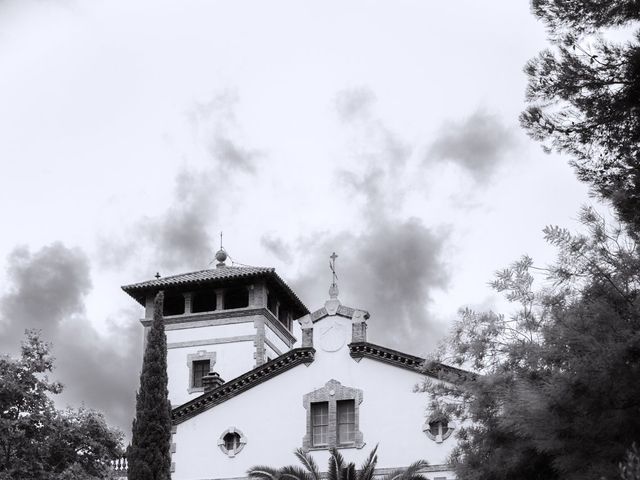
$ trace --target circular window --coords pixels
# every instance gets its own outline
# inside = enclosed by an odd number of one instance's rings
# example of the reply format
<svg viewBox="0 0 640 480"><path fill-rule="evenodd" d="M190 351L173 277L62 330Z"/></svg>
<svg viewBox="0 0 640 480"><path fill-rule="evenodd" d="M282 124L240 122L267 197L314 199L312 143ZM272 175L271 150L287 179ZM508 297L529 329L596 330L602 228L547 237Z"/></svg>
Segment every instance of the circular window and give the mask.
<svg viewBox="0 0 640 480"><path fill-rule="evenodd" d="M240 430L239 430L234 427L231 427L224 432L223 432L218 441L218 445L221 451L226 455L230 457L233 457L241 451L246 443L246 439Z"/></svg>
<svg viewBox="0 0 640 480"><path fill-rule="evenodd" d="M436 418L431 418L427 421L423 427L423 430L428 437L435 442L440 443L447 439L450 436L454 429L453 423L442 417Z"/></svg>

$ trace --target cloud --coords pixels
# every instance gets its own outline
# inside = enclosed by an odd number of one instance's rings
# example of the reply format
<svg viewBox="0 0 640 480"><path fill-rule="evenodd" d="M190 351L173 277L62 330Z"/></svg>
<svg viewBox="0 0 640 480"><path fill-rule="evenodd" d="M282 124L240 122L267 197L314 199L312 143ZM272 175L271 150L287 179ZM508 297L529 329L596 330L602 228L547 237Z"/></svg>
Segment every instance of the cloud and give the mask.
<svg viewBox="0 0 640 480"><path fill-rule="evenodd" d="M246 173L256 173L256 161L264 154L258 150L245 147L242 138L236 114L237 106L239 102L239 94L233 90L226 90L203 102L196 102L186 115L190 122L197 142L205 146L210 162L229 172L238 171Z"/></svg>
<svg viewBox="0 0 640 480"><path fill-rule="evenodd" d="M209 146L209 150L212 156L216 158L222 166L231 169L237 169L249 173L255 173L255 160L262 155L259 151L245 148L238 144L233 140L221 135L214 135Z"/></svg>
<svg viewBox="0 0 640 480"><path fill-rule="evenodd" d="M304 265L304 273L290 282L303 299L313 299L317 302L308 306L313 310L320 308L317 299L328 298L327 290L330 284L330 272L328 268L328 256L335 250L338 254L337 267L340 298L349 306L369 311L371 315L369 322L369 341L416 353L424 353L434 348L444 329L438 320L430 316L429 309L432 291L445 288L448 281L447 269L443 257L443 246L448 237L448 232L430 230L418 219L412 218L402 221L386 218L359 234L344 232L333 234L321 233L300 241L297 253L316 252Z"/></svg>
<svg viewBox="0 0 640 480"><path fill-rule="evenodd" d="M360 232L356 233L347 230L330 232L316 231L294 244L294 256L302 259L303 272L292 279L292 284L303 299L326 299L331 278L328 266L328 257L334 250L339 256L337 265L341 300L349 306L367 310L371 313L369 336L371 341L406 351L421 354L434 348L445 329L438 319L431 316L429 310L433 290L446 288L448 280L447 266L443 258L444 245L448 238L448 231L429 228L418 218L402 218L401 213L407 189L414 179L416 166L411 163L413 147L377 117L373 109L375 95L367 88L343 90L336 95L336 108L339 119L349 123L347 149L350 153L349 167L340 169L335 172L339 184L352 199L361 219ZM281 244L281 240L271 238L272 244ZM311 304L310 309L319 308L323 305ZM326 272L324 278L319 272Z"/></svg>
<svg viewBox="0 0 640 480"><path fill-rule="evenodd" d="M136 320L137 314L131 311L120 311L115 318L107 319L107 335L97 332L86 316L84 305L86 296L91 290L90 265L88 258L80 249L67 247L57 241L33 253L27 247L16 247L8 257L7 275L9 280L9 290L0 299L0 349L17 355L25 329L35 328L41 330L43 339L53 344L53 354L56 358L53 377L65 384L65 390L57 399L59 404L66 403L77 406L83 403L90 407L102 410L110 423L126 431L130 429L133 416L138 372L137 366L141 364L142 329Z"/></svg>
<svg viewBox="0 0 640 480"><path fill-rule="evenodd" d="M3 316L1 342L9 338L21 337L25 328L47 328L51 325L55 325L65 317L84 312L84 297L91 289L91 282L89 272L89 260L80 249L70 249L58 242L42 248L33 255L26 246L16 247L8 256L8 275L14 285L13 289L0 298L0 311Z"/></svg>
<svg viewBox="0 0 640 480"><path fill-rule="evenodd" d="M97 251L101 265L119 268L134 256L152 265L152 269L172 272L197 270L207 268L213 259L215 245L210 232L218 217L218 206L230 195L235 193L239 176L256 174L257 160L265 156L263 152L244 145L236 117L237 93L233 91L225 91L204 102L196 102L186 114L200 152L206 157L198 166L184 167L177 171L171 196L165 210L158 215L139 218L126 228L120 238L111 238L104 236L98 239Z"/></svg>
<svg viewBox="0 0 640 480"><path fill-rule="evenodd" d="M262 236L260 240L262 247L272 254L281 261L285 263L291 263L292 259L292 251L291 247L280 238L268 234Z"/></svg>
<svg viewBox="0 0 640 480"><path fill-rule="evenodd" d="M427 152L425 162L438 161L448 161L456 164L464 169L478 182L486 182L491 176L497 167L515 147L516 141L514 132L502 123L499 117L480 110L475 112L465 120L461 122L447 122L441 128L437 138L431 145Z"/></svg>
<svg viewBox="0 0 640 480"><path fill-rule="evenodd" d="M373 110L375 95L371 90L365 87L354 89L347 89L339 92L336 96L337 113L341 120L350 121L359 118L359 122L351 123L349 132L350 138L347 148L354 162L347 168L338 169L335 174L338 181L354 198L359 198L362 202L363 214L370 219L395 211L402 201L406 192L404 179L408 161L413 151L410 145L375 116Z"/></svg>
<svg viewBox="0 0 640 480"><path fill-rule="evenodd" d="M359 118L365 118L371 116L371 109L376 99L374 92L369 87L355 87L342 90L336 95L335 102L336 109L340 118L344 121L349 122Z"/></svg>
<svg viewBox="0 0 640 480"><path fill-rule="evenodd" d="M215 218L216 212L214 201L216 195L212 185L215 181L208 172L192 171L184 169L176 177L172 202L165 212L156 217L142 219L138 222L136 239L142 237L147 245L151 246L153 258L158 268L175 269L183 268L204 269L213 257L212 249L213 243L208 231L209 224Z"/></svg>

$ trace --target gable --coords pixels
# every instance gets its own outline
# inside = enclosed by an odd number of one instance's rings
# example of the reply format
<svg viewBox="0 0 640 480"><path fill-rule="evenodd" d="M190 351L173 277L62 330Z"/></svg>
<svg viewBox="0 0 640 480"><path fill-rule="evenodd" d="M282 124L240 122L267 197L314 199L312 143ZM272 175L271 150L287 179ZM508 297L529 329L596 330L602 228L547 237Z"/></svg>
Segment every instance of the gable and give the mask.
<svg viewBox="0 0 640 480"><path fill-rule="evenodd" d="M178 408L174 412L176 453L172 457L176 464L176 474L183 478L212 478L208 472L216 471L216 478L243 477L248 468L256 464L285 465L293 462L291 451L304 446L311 451L320 465L326 464L327 448L314 448L309 429L310 407L313 402L329 402L353 399L359 415L356 441L352 447L340 450L352 461L361 462L376 444L380 444L380 468L391 468L425 458L433 465L444 464L453 442L436 443L423 432L426 417L427 395L415 391L414 387L424 376L418 369L400 367L389 361L381 361L379 354L352 358L348 348L339 352L315 352L312 362L302 362L304 350L292 351L292 357L280 358L284 363L262 374L263 381L259 381L261 368L242 376L246 383L228 382L228 390L219 387L218 396L199 406L194 402ZM224 434L231 431L240 432L243 443L241 452L231 457L221 452L218 446Z"/></svg>

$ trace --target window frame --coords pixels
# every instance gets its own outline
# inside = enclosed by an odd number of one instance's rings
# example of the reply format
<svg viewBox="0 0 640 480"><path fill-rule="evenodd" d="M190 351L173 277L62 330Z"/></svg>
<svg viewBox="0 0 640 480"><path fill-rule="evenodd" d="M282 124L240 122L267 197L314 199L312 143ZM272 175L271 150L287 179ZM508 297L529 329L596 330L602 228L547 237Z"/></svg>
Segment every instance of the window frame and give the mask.
<svg viewBox="0 0 640 480"><path fill-rule="evenodd" d="M211 352L203 350L200 350L194 354L188 354L186 363L188 368L187 390L189 394L204 392L204 385L196 388L193 383L194 377L194 363L198 361L209 360L209 372L212 372L216 361L216 352Z"/></svg>
<svg viewBox="0 0 640 480"><path fill-rule="evenodd" d="M194 360L192 363L192 374L190 382L192 388L205 388L202 380L211 370L211 363L210 359L202 359L200 360ZM206 366L205 368L199 368L202 366ZM202 373L202 375L198 376L199 373Z"/></svg>
<svg viewBox="0 0 640 480"><path fill-rule="evenodd" d="M329 402L313 402L310 404L311 414L311 442L313 447L323 447L328 445L329 423ZM326 423L316 423L316 414L319 407L323 407L326 406ZM316 443L315 438L315 429L325 427L326 427L324 431L325 442L320 442ZM321 412L322 415L325 412Z"/></svg>
<svg viewBox="0 0 640 480"><path fill-rule="evenodd" d="M247 440L242 431L235 427L231 426L221 434L219 438L217 443L219 448L222 453L226 455L230 458L234 458L237 454L241 452L247 442ZM232 450L226 449L226 443L224 439L228 434L234 434L239 436L239 440L237 446Z"/></svg>
<svg viewBox="0 0 640 480"><path fill-rule="evenodd" d="M336 403L336 412L337 416L336 425L336 444L341 445L347 446L355 443L356 422L355 421L355 400L349 399L345 400L338 400ZM352 421L341 421L341 405L345 406L349 405L353 409L348 412L352 417ZM349 430L349 436L353 436L353 439L349 439L348 441L341 441L341 437L340 430L341 425L348 425L352 427Z"/></svg>
<svg viewBox="0 0 640 480"><path fill-rule="evenodd" d="M363 435L359 428L360 411L359 407L363 400L363 392L359 389L344 386L335 379L331 379L322 387L303 396L303 405L306 411L306 435L304 435L302 442L302 447L304 451L315 450L327 450L331 448L361 448L364 446ZM353 423L354 435L354 440L347 442L339 442L338 429L338 418L337 405L339 401L346 401L344 400L353 401L353 409L354 419ZM314 445L313 436L312 404L324 403L325 401L328 405L328 419L327 444L318 445Z"/></svg>
<svg viewBox="0 0 640 480"><path fill-rule="evenodd" d="M437 443L441 443L450 437L455 429L455 423L451 420L441 415L431 415L426 421L423 426L423 431L429 439ZM436 423L438 424L438 434L434 435L431 431L431 424ZM445 428L443 424L444 423L448 424Z"/></svg>

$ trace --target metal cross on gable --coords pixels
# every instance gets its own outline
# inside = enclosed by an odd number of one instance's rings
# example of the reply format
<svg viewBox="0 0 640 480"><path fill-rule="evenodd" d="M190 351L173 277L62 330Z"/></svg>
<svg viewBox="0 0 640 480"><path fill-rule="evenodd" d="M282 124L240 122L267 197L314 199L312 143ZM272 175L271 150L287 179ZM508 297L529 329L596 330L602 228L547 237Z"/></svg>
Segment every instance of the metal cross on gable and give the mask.
<svg viewBox="0 0 640 480"><path fill-rule="evenodd" d="M329 290L330 298L333 299L337 299L338 293L337 280L338 278L336 272L335 265L335 261L338 256L334 251L330 257L330 261L329 266L332 272L332 283Z"/></svg>
<svg viewBox="0 0 640 480"><path fill-rule="evenodd" d="M338 278L336 273L335 266L335 261L338 257L338 256L334 251L330 257L331 261L330 262L330 267L333 276L332 285L336 285L337 278Z"/></svg>

